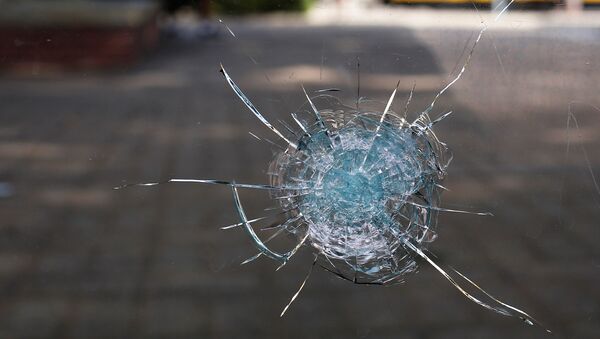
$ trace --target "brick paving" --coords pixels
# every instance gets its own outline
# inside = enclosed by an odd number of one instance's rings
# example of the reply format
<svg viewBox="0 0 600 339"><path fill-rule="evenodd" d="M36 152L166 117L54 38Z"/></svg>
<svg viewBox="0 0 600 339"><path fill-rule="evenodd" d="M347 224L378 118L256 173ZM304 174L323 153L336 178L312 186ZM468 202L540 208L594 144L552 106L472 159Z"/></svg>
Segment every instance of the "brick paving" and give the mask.
<svg viewBox="0 0 600 339"><path fill-rule="evenodd" d="M114 191L112 187L125 182L151 181L173 177L219 178L262 183L272 150L246 133L269 134L240 104L217 71L221 61L269 119L285 119L302 101L299 80L312 89L335 86L341 88L340 97L351 102L355 99L356 57L360 57L363 77L361 94L384 101L398 78L404 79L398 98L405 98L414 80L418 83L411 112L424 108L455 67L473 30L428 28L417 30L395 27L278 27L250 22L232 23L237 40L224 33L215 39L195 42L169 42L134 69L109 73L17 78L6 76L0 79L0 181L12 185L13 194L0 200L0 338L424 338L547 338L542 330L483 310L460 295L427 264L404 284L385 288L353 285L317 269L299 299L282 320L277 316L304 276L311 259L304 253L282 271L265 259L242 267L238 263L256 252L242 231L219 231L217 227L237 222L228 188L176 184ZM600 174L599 112L588 105L600 106L596 81L600 76L600 32L584 28L489 31L476 52L468 73L437 104L439 113L450 108L455 114L439 126L438 134L455 152L443 201L448 206L492 211L495 217L444 214L440 216L440 238L430 247L443 263L453 265L498 297L530 312L563 338L595 338L600 336L600 257L599 236L600 196L595 190L581 146L586 148L592 168ZM259 216L270 203L260 191L241 193L248 215ZM572 102L581 130L571 130L568 158L566 152L568 103Z"/></svg>

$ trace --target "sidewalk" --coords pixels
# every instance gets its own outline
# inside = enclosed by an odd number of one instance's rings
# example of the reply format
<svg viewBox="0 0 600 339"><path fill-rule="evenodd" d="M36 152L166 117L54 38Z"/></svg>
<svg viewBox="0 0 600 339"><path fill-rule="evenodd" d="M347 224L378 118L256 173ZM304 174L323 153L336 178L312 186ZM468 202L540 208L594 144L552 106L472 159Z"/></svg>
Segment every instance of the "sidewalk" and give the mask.
<svg viewBox="0 0 600 339"><path fill-rule="evenodd" d="M118 184L180 178L214 178L264 184L272 147L253 138L248 132L271 138L271 132L250 114L218 73L220 62L269 121L285 120L304 100L301 83L310 91L335 86L342 101L353 103L357 94L357 56L361 64L361 95L385 102L399 78L403 80L393 109L401 111L414 82L416 87L408 115L414 118L461 67L467 49L480 27L474 12L377 9L382 22L350 25L330 19L302 27L318 10L286 27L282 16L262 17L261 22L226 20L236 37L223 30L218 39L173 42L135 68L118 73L76 74L52 77L0 78L0 182L4 188L0 201L0 338L415 338L419 339L486 338L551 338L541 329L482 309L459 294L436 271L425 264L403 284L389 288L353 285L321 270L315 270L299 298L282 319L278 315L299 286L312 260L306 251L279 272L271 261L261 259L245 266L238 264L257 252L242 230L221 231L218 227L238 222L229 188L178 184L113 191ZM600 77L600 45L591 42L599 34L595 28L580 27L574 36L570 28L531 30L496 30L482 39L465 74L436 104L435 115L451 110L455 113L437 126L437 134L454 152L442 204L449 208L491 211L494 218L448 213L439 216L439 238L429 247L443 264L453 266L504 301L527 311L555 332L557 338L587 339L600 337L600 227L600 200L589 171L600 172L600 114L593 106L600 107L597 81ZM242 191L241 198L249 218L263 216L273 202L262 192ZM445 13L473 21L472 26L426 24L419 20L383 19L384 14L429 18ZM568 118L570 104L580 129ZM592 37L588 40L573 40L572 36Z"/></svg>
<svg viewBox="0 0 600 339"><path fill-rule="evenodd" d="M342 6L337 6L334 1L317 2L312 10L302 17L291 14L276 14L261 18L256 24L283 25L334 26L355 26L378 27L385 26L415 29L475 29L482 26L482 22L488 26L490 30L528 30L552 28L600 27L600 11L593 9L586 9L577 13L569 13L559 6L549 10L525 10L510 8L499 16L499 12L493 12L488 9L476 10L472 7L462 8L417 6L385 5L378 1L342 1Z"/></svg>

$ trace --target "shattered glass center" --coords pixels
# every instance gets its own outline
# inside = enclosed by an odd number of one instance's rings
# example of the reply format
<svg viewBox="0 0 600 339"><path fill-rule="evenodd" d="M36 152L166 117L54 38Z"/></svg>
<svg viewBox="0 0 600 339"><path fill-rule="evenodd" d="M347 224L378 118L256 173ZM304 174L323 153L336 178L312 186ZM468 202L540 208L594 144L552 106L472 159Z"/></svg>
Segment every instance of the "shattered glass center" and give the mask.
<svg viewBox="0 0 600 339"><path fill-rule="evenodd" d="M380 166L390 162L388 157L379 153L399 152L407 147L395 142L397 139L390 139L392 133L386 132L375 133L367 130L356 128L346 128L339 131L335 138L330 151L323 154L310 155L323 158L325 154L331 154L332 161L319 161L320 166L314 165L319 171L315 178L315 186L312 192L302 197L300 207L303 214L312 224L337 229L348 227L362 227L367 224L380 228L388 227L392 222L390 209L385 206L389 200L411 194L410 188L414 183L397 175L391 175L388 169ZM399 162L394 157L395 166L403 173L411 172L416 173L418 169L410 168L411 162ZM308 150L321 150L326 151L328 147L307 147ZM367 147L372 140L372 147ZM322 206L328 206L323 211ZM384 159L382 164L377 163Z"/></svg>
<svg viewBox="0 0 600 339"><path fill-rule="evenodd" d="M436 186L444 177L446 149L431 134L392 112L369 110L362 111L345 106L332 97L323 96L314 98L313 104L332 108L319 111L317 119L309 107L296 113L296 120L303 132L299 137L297 145L277 154L270 167L269 172L272 186L299 187L293 192L273 192L283 209L293 211L298 221L286 226L287 230L310 245L321 260L319 263L337 274L355 282L384 284L402 281L404 275L415 270L417 266L413 251L406 248L406 242L421 246L434 240L439 190Z"/></svg>
<svg viewBox="0 0 600 339"><path fill-rule="evenodd" d="M318 184L322 189L316 191L303 200L307 202L305 215L311 218L320 219L322 215L313 216L312 209L313 202L323 207L329 204L336 204L336 208L333 212L333 222L342 227L347 225L350 226L354 224L356 219L362 221L368 220L373 212L378 213L384 202L384 194L381 177L380 175L370 175L363 170L359 169L354 169L347 171L343 168L334 166L322 177L322 182ZM340 162L353 160L351 154L344 154L343 158L350 158L352 159L340 159Z"/></svg>

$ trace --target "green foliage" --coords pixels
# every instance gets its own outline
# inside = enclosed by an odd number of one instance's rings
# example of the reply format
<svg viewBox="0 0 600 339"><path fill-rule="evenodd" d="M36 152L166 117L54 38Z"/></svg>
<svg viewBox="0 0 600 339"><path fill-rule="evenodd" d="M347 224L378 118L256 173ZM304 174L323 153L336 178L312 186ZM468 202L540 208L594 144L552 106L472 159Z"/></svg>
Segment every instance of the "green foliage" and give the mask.
<svg viewBox="0 0 600 339"><path fill-rule="evenodd" d="M304 11L308 9L314 0L216 0L214 2L218 11L227 14L243 14L259 12L280 11Z"/></svg>

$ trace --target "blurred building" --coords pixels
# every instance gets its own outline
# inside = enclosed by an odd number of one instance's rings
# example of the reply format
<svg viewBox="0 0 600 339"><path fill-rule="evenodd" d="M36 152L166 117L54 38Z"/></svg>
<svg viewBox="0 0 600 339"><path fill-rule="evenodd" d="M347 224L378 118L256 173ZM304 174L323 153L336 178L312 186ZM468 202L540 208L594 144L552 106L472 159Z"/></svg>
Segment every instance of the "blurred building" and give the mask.
<svg viewBox="0 0 600 339"><path fill-rule="evenodd" d="M55 0L51 1L37 0L24 0L20 1L0 0L0 68L13 70L28 69L33 65L40 67L77 69L86 68L99 68L129 65L146 51L154 47L158 40L158 30L156 22L159 6L154 0Z"/></svg>

